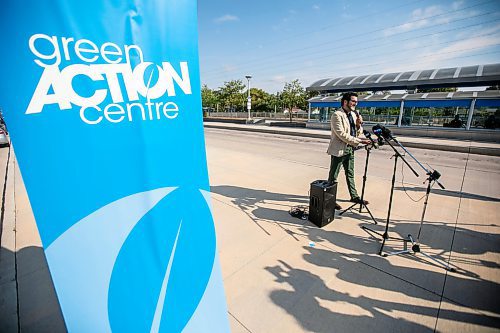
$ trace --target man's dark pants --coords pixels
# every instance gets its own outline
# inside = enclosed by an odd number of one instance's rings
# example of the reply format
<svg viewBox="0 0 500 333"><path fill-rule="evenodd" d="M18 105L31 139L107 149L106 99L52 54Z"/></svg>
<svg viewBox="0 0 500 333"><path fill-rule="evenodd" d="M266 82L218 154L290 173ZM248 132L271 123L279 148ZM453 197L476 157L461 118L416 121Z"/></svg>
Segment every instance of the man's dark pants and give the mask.
<svg viewBox="0 0 500 333"><path fill-rule="evenodd" d="M339 157L331 156L331 162L328 181L331 182L336 182L341 166L343 166L345 173L347 183L349 192L352 199L360 198L358 194L355 187L354 174L354 152L352 147L348 146L346 150L344 155Z"/></svg>

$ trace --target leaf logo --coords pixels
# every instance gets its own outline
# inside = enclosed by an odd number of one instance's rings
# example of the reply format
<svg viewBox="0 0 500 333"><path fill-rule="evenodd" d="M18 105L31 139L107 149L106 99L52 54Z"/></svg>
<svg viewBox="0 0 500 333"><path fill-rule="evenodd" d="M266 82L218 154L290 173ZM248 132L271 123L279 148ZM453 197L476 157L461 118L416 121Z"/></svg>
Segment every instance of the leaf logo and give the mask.
<svg viewBox="0 0 500 333"><path fill-rule="evenodd" d="M130 195L106 205L75 224L45 249L60 302L70 332L180 332L189 325L199 308L204 308L202 300L214 294L207 289L214 284L213 280L216 264L219 274L216 278L221 280L215 249L215 233L210 208L207 202L207 194L195 189L166 187Z"/></svg>

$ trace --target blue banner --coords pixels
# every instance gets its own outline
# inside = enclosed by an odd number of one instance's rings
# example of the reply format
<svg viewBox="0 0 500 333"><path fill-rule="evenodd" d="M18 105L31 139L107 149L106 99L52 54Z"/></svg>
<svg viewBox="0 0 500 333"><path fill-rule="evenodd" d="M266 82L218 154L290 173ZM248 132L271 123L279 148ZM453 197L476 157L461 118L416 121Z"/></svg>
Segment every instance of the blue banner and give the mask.
<svg viewBox="0 0 500 333"><path fill-rule="evenodd" d="M0 99L19 165L28 193L68 330L75 332L228 332L229 327L211 210L201 108L197 38L197 9L195 0L117 1L38 0L34 1L9 1L2 6L2 86Z"/></svg>

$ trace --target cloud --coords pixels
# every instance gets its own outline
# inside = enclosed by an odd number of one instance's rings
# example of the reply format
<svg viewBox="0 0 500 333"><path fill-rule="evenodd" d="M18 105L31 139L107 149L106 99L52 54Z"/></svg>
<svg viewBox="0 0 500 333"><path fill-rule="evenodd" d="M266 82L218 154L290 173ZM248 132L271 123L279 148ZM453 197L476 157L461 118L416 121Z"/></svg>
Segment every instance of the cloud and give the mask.
<svg viewBox="0 0 500 333"><path fill-rule="evenodd" d="M464 59L477 56L489 49L496 47L500 44L500 36L489 36L477 37L477 36L458 41L440 49L434 48L426 52L415 54L415 59L407 58L404 63L398 64L400 60L395 60L393 64L382 67L384 72L390 72L411 70L439 68L459 66L464 62Z"/></svg>
<svg viewBox="0 0 500 333"><path fill-rule="evenodd" d="M239 17L233 15L227 14L225 15L224 15L215 19L214 20L215 23L219 24L227 22L235 21L239 21Z"/></svg>
<svg viewBox="0 0 500 333"><path fill-rule="evenodd" d="M413 11L412 14L413 19L419 19L426 18L432 16L438 15L444 12L440 7L440 6L433 5L423 9L420 8Z"/></svg>
<svg viewBox="0 0 500 333"><path fill-rule="evenodd" d="M311 7L315 10L319 10L320 8L320 6L316 4L315 4Z"/></svg>
<svg viewBox="0 0 500 333"><path fill-rule="evenodd" d="M481 35L494 34L500 32L500 22L496 24L491 26L486 27L482 27L474 32L474 36ZM456 36L464 38L467 37L472 38L471 33L470 31L465 31L460 34Z"/></svg>
<svg viewBox="0 0 500 333"><path fill-rule="evenodd" d="M390 36L396 34L418 29L431 24L432 22L431 17L444 13L443 7L434 5L424 8L420 8L416 9L412 12L410 21L406 23L388 29L384 32L386 36Z"/></svg>
<svg viewBox="0 0 500 333"><path fill-rule="evenodd" d="M282 75L276 75L271 78L272 83L273 82L280 83L282 83L286 81L286 76Z"/></svg>
<svg viewBox="0 0 500 333"><path fill-rule="evenodd" d="M386 29L384 33L386 37L391 35L403 33L431 26L447 24L456 20L466 19L470 17L474 17L480 15L481 12L476 10L469 10L465 11L461 9L464 5L464 1L460 0L461 1L456 1L447 6L441 5L435 5L423 8L416 9L412 12L408 22L403 24Z"/></svg>
<svg viewBox="0 0 500 333"><path fill-rule="evenodd" d="M223 72L229 73L232 72L236 71L238 68L237 66L228 64L224 64L226 65L223 65Z"/></svg>
<svg viewBox="0 0 500 333"><path fill-rule="evenodd" d="M495 25L482 26L457 32L452 35L437 34L430 36L425 39L417 38L419 39L412 39L402 44L401 49L415 49L418 47L424 48L434 43L443 43L452 42L452 38L456 41L463 40L474 40L480 37L485 37L488 35L492 35L500 33L500 23L493 24Z"/></svg>
<svg viewBox="0 0 500 333"><path fill-rule="evenodd" d="M464 3L464 1L462 0L458 0L460 1L456 1L452 3L452 6L453 10L456 10L462 7L463 7Z"/></svg>
<svg viewBox="0 0 500 333"><path fill-rule="evenodd" d="M281 19L282 23L288 24L288 22L292 22L296 19L297 13L297 11L293 9L289 9L286 14L286 16Z"/></svg>
<svg viewBox="0 0 500 333"><path fill-rule="evenodd" d="M437 60L451 57L450 55L457 57L461 56L465 54L475 53L479 53L490 47L497 46L500 44L500 37L496 36L485 36L481 37L475 37L459 41L441 49L434 55L430 54L429 56Z"/></svg>

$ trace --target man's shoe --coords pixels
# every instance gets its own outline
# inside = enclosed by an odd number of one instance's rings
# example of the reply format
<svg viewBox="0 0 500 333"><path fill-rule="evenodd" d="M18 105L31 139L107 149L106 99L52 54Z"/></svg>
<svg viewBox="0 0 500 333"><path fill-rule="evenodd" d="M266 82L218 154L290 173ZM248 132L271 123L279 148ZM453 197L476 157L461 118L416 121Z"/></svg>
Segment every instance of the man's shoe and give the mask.
<svg viewBox="0 0 500 333"><path fill-rule="evenodd" d="M360 197L356 197L358 198L352 198L350 201L354 203L367 205L370 203L366 200L364 200L362 201Z"/></svg>
<svg viewBox="0 0 500 333"><path fill-rule="evenodd" d="M336 202L335 206L335 210L340 210L343 208L338 204Z"/></svg>

